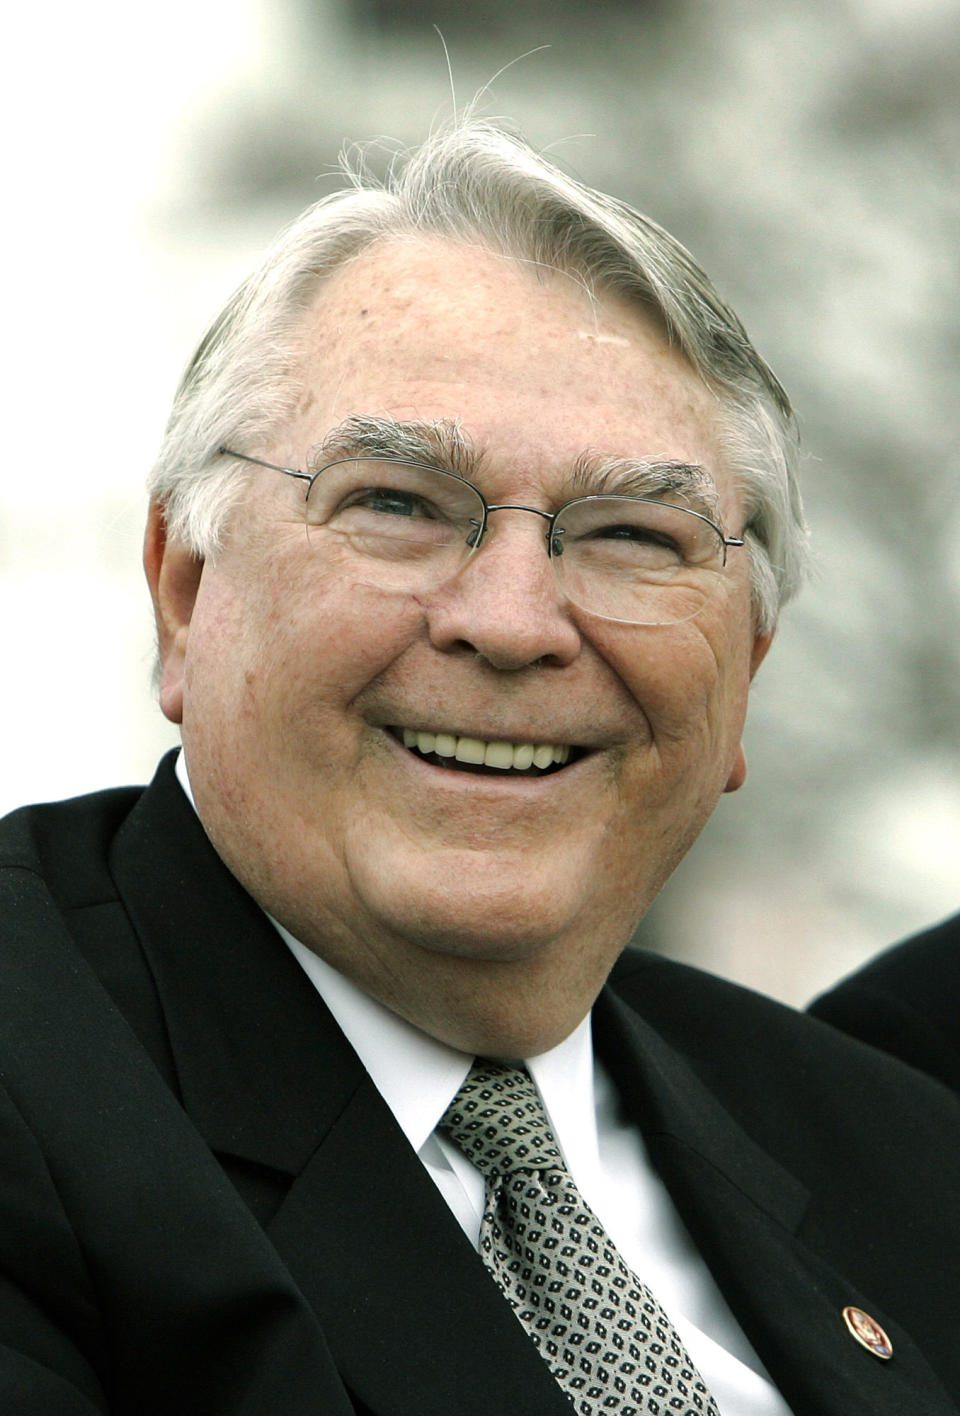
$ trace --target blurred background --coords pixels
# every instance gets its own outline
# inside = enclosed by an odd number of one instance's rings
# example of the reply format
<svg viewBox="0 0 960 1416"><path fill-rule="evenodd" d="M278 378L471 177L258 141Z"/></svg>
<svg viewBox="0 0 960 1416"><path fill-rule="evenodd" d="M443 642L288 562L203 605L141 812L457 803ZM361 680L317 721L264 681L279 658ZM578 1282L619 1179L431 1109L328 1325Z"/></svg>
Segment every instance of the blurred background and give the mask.
<svg viewBox="0 0 960 1416"><path fill-rule="evenodd" d="M0 599L3 639L1 808L149 777L160 752L176 740L151 696L152 625L139 565L144 483L180 372L206 323L282 224L331 188L341 146L376 136L411 144L451 111L443 33L461 106L495 75L480 112L508 117L577 176L625 198L668 226L700 259L792 394L803 424L806 499L816 555L816 579L788 614L755 687L746 743L751 771L744 791L722 801L711 824L642 927L645 943L799 1003L886 944L960 907L960 406L957 394L960 9L953 0L714 0L170 0L160 9L111 0L57 1L7 17L1 105L6 139L4 426L0 478Z"/></svg>

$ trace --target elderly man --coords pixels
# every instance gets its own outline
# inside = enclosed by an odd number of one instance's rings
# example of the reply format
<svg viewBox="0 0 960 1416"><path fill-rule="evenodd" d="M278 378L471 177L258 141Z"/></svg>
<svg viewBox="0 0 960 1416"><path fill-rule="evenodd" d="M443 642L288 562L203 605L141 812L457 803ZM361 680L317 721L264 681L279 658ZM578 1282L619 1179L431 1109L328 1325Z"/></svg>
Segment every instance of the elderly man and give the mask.
<svg viewBox="0 0 960 1416"><path fill-rule="evenodd" d="M148 787L19 812L2 829L0 1384L4 1411L350 1416L561 1416L562 1412L761 1416L945 1416L960 1394L960 1135L953 1098L931 1081L803 1016L691 969L623 950L637 920L745 766L740 740L749 685L800 572L802 540L789 403L736 320L681 246L638 214L567 179L514 139L475 124L435 138L377 191L358 183L303 215L204 338L180 389L154 478L145 557L159 628L161 707L182 728L183 752Z"/></svg>

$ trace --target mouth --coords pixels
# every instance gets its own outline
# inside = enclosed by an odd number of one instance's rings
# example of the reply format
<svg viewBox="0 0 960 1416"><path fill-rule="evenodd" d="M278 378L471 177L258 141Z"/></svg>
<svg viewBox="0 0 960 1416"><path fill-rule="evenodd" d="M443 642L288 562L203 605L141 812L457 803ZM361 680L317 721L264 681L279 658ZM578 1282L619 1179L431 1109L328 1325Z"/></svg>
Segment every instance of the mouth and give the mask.
<svg viewBox="0 0 960 1416"><path fill-rule="evenodd" d="M583 754L583 749L564 743L536 743L526 741L487 740L445 731L437 732L417 730L405 727L391 727L389 731L405 748L432 765L447 769L498 776L542 777L559 771L577 761Z"/></svg>

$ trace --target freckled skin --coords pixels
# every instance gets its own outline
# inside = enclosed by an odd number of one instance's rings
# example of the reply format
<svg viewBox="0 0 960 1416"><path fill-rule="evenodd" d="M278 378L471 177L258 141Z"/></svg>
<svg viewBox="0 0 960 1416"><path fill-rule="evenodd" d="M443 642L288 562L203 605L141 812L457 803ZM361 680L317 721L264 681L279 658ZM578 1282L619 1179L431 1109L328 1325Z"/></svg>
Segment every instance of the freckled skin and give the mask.
<svg viewBox="0 0 960 1416"><path fill-rule="evenodd" d="M217 561L197 570L181 547L163 545L161 517L152 516L146 555L160 622L164 712L181 723L187 763L200 815L218 851L248 890L303 941L417 1026L468 1052L526 1056L556 1044L584 1016L631 929L698 833L722 792L743 782L740 738L749 681L766 648L751 630L746 551L732 553L719 595L694 620L672 627L630 627L589 617L558 598L537 518L502 511L486 545L453 583L420 597L389 594L359 580L349 560L312 553L305 539L297 482L265 470L254 473ZM714 398L641 312L612 296L592 302L572 280L450 242L412 239L378 245L340 269L322 287L303 329L300 352L304 394L292 424L263 455L296 467L339 421L352 414L426 420L456 419L482 455L480 481L488 500L550 507L581 453L698 462L715 476L725 526L740 530L737 491L719 463ZM574 768L534 782L442 772L401 749L384 728L438 720L438 726L483 737L579 744L590 750Z"/></svg>

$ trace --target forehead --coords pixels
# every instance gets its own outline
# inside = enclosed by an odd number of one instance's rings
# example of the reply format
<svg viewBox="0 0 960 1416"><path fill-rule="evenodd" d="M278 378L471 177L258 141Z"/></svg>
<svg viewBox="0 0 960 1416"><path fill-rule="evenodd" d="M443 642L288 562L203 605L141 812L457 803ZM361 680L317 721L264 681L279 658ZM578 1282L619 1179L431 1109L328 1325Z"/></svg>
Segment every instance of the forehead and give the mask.
<svg viewBox="0 0 960 1416"><path fill-rule="evenodd" d="M303 326L299 350L301 397L293 422L285 431L282 455L300 461L342 421L357 416L389 417L403 421L455 421L489 466L507 457L517 475L537 480L585 455L683 461L702 465L721 487L718 450L718 406L714 396L645 311L612 294L591 295L571 276L452 241L411 237L372 246L324 281Z"/></svg>

